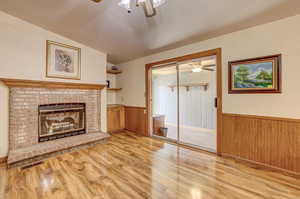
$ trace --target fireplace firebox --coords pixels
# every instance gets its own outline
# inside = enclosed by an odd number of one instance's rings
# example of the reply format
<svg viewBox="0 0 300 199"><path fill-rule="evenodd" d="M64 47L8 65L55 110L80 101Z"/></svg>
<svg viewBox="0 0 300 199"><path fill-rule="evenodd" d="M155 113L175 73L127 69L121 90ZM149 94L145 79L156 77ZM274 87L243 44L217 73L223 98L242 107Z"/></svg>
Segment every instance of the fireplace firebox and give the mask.
<svg viewBox="0 0 300 199"><path fill-rule="evenodd" d="M85 111L86 113L85 103L65 103L61 104L55 104L39 105L38 112L39 110L39 142L49 141L66 137L73 136L86 133L86 116Z"/></svg>

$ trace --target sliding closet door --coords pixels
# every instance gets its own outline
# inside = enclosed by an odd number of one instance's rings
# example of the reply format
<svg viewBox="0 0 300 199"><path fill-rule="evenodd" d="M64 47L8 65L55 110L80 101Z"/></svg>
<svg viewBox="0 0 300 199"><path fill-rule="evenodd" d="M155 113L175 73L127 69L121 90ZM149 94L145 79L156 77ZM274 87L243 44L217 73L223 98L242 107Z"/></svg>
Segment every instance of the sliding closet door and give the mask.
<svg viewBox="0 0 300 199"><path fill-rule="evenodd" d="M216 110L215 106L216 88L215 56L212 57L206 57L201 59L188 61L188 62L178 64L179 90L179 142L185 144L196 146L211 151L216 151Z"/></svg>
<svg viewBox="0 0 300 199"><path fill-rule="evenodd" d="M151 84L152 90L152 135L155 136L160 136L158 137L169 139L177 142L178 138L178 111L177 106L178 108L177 81L178 77L177 70L177 64L172 65L157 67L152 68L152 86Z"/></svg>

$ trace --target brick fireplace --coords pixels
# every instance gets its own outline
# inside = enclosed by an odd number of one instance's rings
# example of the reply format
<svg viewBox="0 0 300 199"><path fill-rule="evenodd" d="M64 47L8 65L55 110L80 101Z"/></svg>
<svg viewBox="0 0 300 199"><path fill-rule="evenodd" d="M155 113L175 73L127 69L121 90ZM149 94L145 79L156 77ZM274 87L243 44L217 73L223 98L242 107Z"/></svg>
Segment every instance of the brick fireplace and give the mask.
<svg viewBox="0 0 300 199"><path fill-rule="evenodd" d="M16 80L1 80L6 83L10 90L9 95L9 145L8 164L14 164L19 163L25 160L32 160L46 156L52 153L76 147L81 145L104 140L109 136L106 133L102 133L100 129L100 120L101 90L104 85L95 85L67 83L62 83Z"/></svg>

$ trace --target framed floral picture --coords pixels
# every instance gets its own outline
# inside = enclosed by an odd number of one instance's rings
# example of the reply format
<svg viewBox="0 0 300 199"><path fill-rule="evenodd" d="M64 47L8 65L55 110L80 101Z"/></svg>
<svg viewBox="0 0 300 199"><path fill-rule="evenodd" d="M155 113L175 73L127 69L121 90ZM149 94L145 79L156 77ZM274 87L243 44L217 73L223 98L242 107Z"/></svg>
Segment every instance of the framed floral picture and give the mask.
<svg viewBox="0 0 300 199"><path fill-rule="evenodd" d="M229 82L229 94L266 93L281 93L281 55L274 55L270 56L241 60L229 62L229 72L228 76Z"/></svg>
<svg viewBox="0 0 300 199"><path fill-rule="evenodd" d="M81 77L81 49L79 48L63 44L47 40L47 46L46 55L47 59L46 70L46 77L53 78L74 79L78 79L78 81Z"/></svg>

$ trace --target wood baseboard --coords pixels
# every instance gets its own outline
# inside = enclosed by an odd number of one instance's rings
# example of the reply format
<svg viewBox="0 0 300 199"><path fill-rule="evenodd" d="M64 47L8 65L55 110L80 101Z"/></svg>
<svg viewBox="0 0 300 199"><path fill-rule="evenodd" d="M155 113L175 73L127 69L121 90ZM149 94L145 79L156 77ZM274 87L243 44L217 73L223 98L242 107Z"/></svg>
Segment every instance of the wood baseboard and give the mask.
<svg viewBox="0 0 300 199"><path fill-rule="evenodd" d="M291 176L296 178L300 178L300 173L295 172L288 170L277 167L262 163L246 159L239 157L224 153L223 153L220 155L224 158L231 159L239 163L243 164L252 168L262 170L266 170L276 172L282 173L280 174Z"/></svg>

